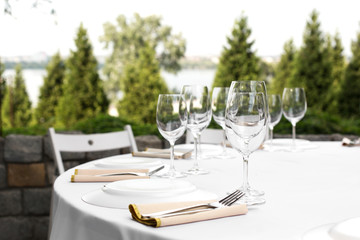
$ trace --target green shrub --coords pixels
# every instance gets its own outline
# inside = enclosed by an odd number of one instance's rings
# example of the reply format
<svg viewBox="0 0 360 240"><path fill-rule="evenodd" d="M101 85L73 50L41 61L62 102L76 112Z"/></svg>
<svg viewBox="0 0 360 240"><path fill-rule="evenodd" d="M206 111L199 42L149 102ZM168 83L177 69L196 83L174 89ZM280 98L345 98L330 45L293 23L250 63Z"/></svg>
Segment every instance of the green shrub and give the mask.
<svg viewBox="0 0 360 240"><path fill-rule="evenodd" d="M3 131L3 135L4 137L11 134L28 135L45 135L47 132L48 128L41 126L37 125L35 126L26 127L20 128L4 128Z"/></svg>
<svg viewBox="0 0 360 240"><path fill-rule="evenodd" d="M160 136L156 124L140 124L134 123L128 120L118 117L114 117L107 115L99 115L99 116L80 121L74 125L73 130L77 130L81 131L86 134L95 133L100 133L118 131L122 131L127 124L131 125L133 132L135 136L144 135L156 135Z"/></svg>
<svg viewBox="0 0 360 240"><path fill-rule="evenodd" d="M303 119L297 123L296 128L296 134L332 134L336 133L345 134L353 134L360 135L360 120L352 119L342 119L341 117L322 112L312 110L308 109ZM290 122L283 116L279 124L276 125L274 129L274 133L281 134L292 134L292 127Z"/></svg>

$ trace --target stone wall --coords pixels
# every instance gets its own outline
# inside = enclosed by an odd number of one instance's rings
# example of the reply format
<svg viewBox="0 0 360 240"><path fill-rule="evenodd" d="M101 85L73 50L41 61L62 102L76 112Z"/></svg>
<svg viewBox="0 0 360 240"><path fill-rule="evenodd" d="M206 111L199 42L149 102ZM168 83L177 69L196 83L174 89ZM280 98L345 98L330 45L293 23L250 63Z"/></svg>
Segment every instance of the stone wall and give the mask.
<svg viewBox="0 0 360 240"><path fill-rule="evenodd" d="M49 136L36 136L10 135L5 138L0 138L0 239L5 240L47 239L49 224L49 215L51 200L52 185L57 175L52 156L52 153ZM101 152L87 153L62 153L65 170L88 161L108 156L129 152L129 149L121 149ZM164 143L156 136L138 136L136 140L139 150L143 150L147 147L159 148L163 148Z"/></svg>

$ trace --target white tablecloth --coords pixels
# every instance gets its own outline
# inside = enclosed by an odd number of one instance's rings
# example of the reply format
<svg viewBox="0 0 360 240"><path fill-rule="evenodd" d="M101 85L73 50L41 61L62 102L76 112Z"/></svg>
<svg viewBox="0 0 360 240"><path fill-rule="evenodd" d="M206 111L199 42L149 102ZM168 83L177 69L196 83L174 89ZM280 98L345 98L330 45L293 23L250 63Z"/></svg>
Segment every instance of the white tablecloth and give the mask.
<svg viewBox="0 0 360 240"><path fill-rule="evenodd" d="M109 239L242 239L250 240L255 239L300 239L303 234L310 229L320 225L337 222L350 218L360 216L360 147L342 147L340 142L314 142L318 148L295 153L289 152L268 152L260 150L250 155L249 170L250 183L253 187L266 191L266 205L250 208L247 215L161 228L154 228L145 226L134 221L127 210L99 207L85 203L80 199L84 194L100 188L104 183L70 183L70 177L74 170L69 170L57 178L53 188L52 210L50 239L104 240ZM191 176L185 179L195 184L199 188L224 196L227 192L241 185L242 181L242 161L240 156L234 159L206 159L201 162L201 166L211 171L209 175ZM178 160L174 163L178 170L186 170L194 164L191 160Z"/></svg>

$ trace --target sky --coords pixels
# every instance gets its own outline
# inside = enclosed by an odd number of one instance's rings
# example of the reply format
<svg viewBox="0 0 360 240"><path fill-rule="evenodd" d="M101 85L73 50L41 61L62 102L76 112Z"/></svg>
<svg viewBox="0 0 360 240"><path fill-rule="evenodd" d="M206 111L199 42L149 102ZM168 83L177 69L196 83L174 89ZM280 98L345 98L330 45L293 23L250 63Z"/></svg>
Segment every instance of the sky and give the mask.
<svg viewBox="0 0 360 240"><path fill-rule="evenodd" d="M107 56L111 51L104 49L104 44L99 42L99 38L103 33L103 24L107 22L116 23L116 17L122 14L131 19L136 11L143 17L154 15L162 16L162 24L171 26L174 34L181 33L187 42L186 56L219 56L226 41L226 37L230 35L235 21L243 14L248 17L248 24L252 32L251 38L255 40L254 48L261 57L282 55L284 43L293 38L296 47L301 47L303 33L311 12L315 9L319 12L320 27L323 32L333 35L337 32L341 35L345 55L351 55L350 45L360 30L360 0L354 0L206 0L82 0L54 0L51 7L55 8L57 14L56 19L48 13L46 3L43 8L31 9L31 0L10 0L13 4L14 17L0 14L0 56L16 56L31 55L41 53L52 55L58 51L64 56L69 55L70 49L74 49L74 38L81 21L88 32L96 56ZM0 8L4 4L4 0L0 0Z"/></svg>

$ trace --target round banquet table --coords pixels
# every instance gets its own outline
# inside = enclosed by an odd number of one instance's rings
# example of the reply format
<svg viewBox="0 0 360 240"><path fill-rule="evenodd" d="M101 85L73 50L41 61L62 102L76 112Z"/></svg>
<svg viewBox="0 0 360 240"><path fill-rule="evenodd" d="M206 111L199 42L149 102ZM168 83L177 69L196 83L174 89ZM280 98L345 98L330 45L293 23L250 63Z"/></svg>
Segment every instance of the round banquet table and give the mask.
<svg viewBox="0 0 360 240"><path fill-rule="evenodd" d="M311 142L318 147L300 152L291 152L279 151L271 152L259 150L250 155L249 168L249 180L251 186L265 191L266 204L262 205L249 207L249 212L245 215L159 228L148 227L133 220L128 210L93 206L81 200L83 195L102 187L105 183L71 183L70 178L75 169L70 169L56 179L53 189L50 230L50 239L104 240L111 239L245 239L301 239L304 233L317 226L333 223L360 216L360 147L343 147L340 142ZM216 194L220 197L240 186L242 182L242 159L240 155L232 159L217 159L209 157L200 161L200 166L211 171L209 175L189 176L185 179L199 188ZM185 171L192 166L193 160L175 160L175 166L178 170Z"/></svg>

